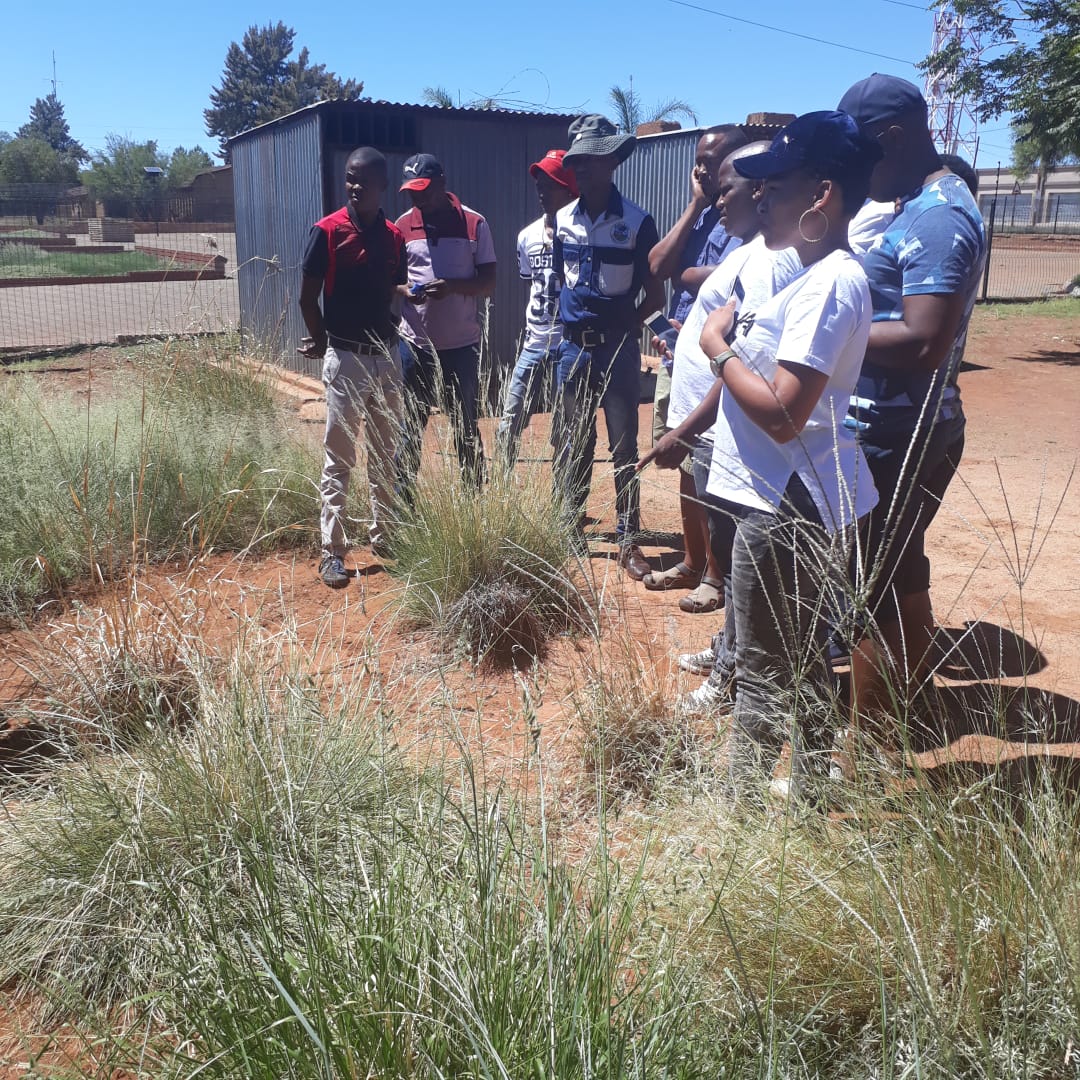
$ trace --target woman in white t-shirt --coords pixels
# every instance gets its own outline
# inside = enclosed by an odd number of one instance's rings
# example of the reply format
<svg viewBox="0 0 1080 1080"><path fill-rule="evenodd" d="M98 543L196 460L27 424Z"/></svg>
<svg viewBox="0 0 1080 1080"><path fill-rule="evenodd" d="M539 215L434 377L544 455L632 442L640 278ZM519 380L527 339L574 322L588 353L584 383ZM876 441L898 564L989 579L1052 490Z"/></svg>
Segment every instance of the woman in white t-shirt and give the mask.
<svg viewBox="0 0 1080 1080"><path fill-rule="evenodd" d="M735 620L735 704L729 743L729 780L735 797L749 795L770 774L785 740L792 742L791 792L813 798L808 782L814 773L827 771L833 715L826 652L827 581L843 581L854 524L877 502L872 480L855 440L842 423L859 372L873 313L866 277L847 245L848 224L866 197L871 171L882 153L846 113L816 112L797 118L776 137L767 152L735 162L739 174L765 183L758 209L765 243L771 250L794 247L805 270L747 319L735 320L731 303L709 315L699 342L723 384L707 489L738 519L732 557L732 607L726 617Z"/></svg>

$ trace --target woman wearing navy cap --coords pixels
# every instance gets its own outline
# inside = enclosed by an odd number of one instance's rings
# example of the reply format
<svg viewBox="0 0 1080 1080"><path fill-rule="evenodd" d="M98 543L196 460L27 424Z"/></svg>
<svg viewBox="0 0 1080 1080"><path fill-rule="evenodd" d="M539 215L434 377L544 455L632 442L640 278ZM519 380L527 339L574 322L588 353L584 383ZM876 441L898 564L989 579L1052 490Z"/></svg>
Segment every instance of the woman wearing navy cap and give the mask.
<svg viewBox="0 0 1080 1080"><path fill-rule="evenodd" d="M699 340L723 383L708 490L737 521L728 618L735 620L735 701L729 741L729 779L733 797L742 798L762 790L786 739L792 746L790 794L813 799L812 776L827 773L834 705L830 700L826 642L827 580L844 581L855 522L872 508L878 496L853 434L842 423L861 366L873 310L866 276L847 246L848 223L866 199L871 172L882 153L845 112L815 112L800 117L783 129L765 153L741 158L734 166L742 176L765 182L758 210L769 249L795 248L805 271L754 312L740 311L736 321L733 303L712 313Z"/></svg>

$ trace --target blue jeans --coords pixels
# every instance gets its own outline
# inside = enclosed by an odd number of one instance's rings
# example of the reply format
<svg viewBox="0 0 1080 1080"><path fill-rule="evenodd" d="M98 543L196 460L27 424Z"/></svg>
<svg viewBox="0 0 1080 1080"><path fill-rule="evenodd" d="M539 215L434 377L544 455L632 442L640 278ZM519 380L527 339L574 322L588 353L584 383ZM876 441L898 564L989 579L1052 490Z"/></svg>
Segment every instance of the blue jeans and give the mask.
<svg viewBox="0 0 1080 1080"><path fill-rule="evenodd" d="M512 466L517 456L521 436L540 403L546 384L556 370L558 353L556 347L551 350L540 348L524 348L517 358L507 392L502 418L496 436L498 452L508 468Z"/></svg>
<svg viewBox="0 0 1080 1080"><path fill-rule="evenodd" d="M480 344L433 352L420 349L403 340L403 352L410 355L411 363L403 363L406 406L406 421L398 472L399 491L407 497L413 486L420 466L422 440L432 407L441 407L448 416L463 477L467 483L480 485L483 468L483 450L477 424Z"/></svg>
<svg viewBox="0 0 1080 1080"><path fill-rule="evenodd" d="M616 499L617 533L620 544L632 543L640 527L640 487L636 469L638 454L638 411L640 400L641 357L637 336L629 332L621 339L590 350L564 339L558 349L558 381L557 422L553 431L555 484L567 511L576 518L585 510L590 490L597 438L596 419L598 409L603 406L613 462Z"/></svg>

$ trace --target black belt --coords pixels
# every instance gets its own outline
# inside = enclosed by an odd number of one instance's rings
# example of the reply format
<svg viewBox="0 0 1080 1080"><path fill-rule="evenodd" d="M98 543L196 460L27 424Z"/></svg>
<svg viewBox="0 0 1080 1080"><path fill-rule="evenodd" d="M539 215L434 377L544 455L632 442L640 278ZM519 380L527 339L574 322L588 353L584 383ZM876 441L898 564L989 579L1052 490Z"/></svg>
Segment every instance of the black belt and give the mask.
<svg viewBox="0 0 1080 1080"><path fill-rule="evenodd" d="M594 349L609 343L618 342L633 338L633 331L610 329L605 330L585 329L575 329L568 327L564 327L564 338L584 349Z"/></svg>
<svg viewBox="0 0 1080 1080"><path fill-rule="evenodd" d="M362 342L341 338L334 335L328 335L328 343L335 348L363 355L374 356L381 356L397 347L397 339L387 343L377 342Z"/></svg>

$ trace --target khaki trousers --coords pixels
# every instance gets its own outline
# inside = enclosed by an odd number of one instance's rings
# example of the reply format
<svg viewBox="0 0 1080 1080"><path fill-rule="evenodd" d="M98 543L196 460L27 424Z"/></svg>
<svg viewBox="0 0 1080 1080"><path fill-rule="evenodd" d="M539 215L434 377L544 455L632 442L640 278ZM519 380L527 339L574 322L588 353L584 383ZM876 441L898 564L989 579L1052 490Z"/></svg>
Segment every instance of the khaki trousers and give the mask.
<svg viewBox="0 0 1080 1080"><path fill-rule="evenodd" d="M395 466L402 432L402 373L397 343L387 346L385 354L369 355L327 346L321 375L326 388L327 413L324 440L325 457L320 486L322 547L325 553L344 556L349 542L345 526L345 508L352 469L356 463L356 444L363 421L370 504L369 536L372 544L383 540L394 503Z"/></svg>

